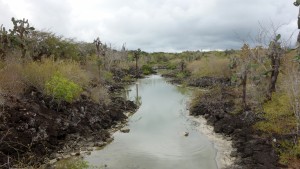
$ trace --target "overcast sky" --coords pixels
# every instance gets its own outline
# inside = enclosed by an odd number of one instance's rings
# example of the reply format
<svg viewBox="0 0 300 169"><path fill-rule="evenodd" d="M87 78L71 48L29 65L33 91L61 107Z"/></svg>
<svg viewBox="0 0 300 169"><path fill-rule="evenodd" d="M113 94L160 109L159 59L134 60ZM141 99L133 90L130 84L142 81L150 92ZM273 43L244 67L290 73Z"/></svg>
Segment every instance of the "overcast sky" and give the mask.
<svg viewBox="0 0 300 169"><path fill-rule="evenodd" d="M295 41L297 29L297 20L298 10L293 4L294 0L0 0L0 23L7 27L11 26L10 17L27 18L34 27L40 30L48 30L68 38L74 38L77 40L90 42L98 36L103 42L111 43L113 47L119 48L124 42L129 49L140 48L148 52L155 51L176 51L195 50L236 49L241 47L244 40L248 40L249 35L254 36L259 29L259 21L266 27L270 26L271 21L276 25L284 24L279 31L286 39L294 32L292 42Z"/></svg>

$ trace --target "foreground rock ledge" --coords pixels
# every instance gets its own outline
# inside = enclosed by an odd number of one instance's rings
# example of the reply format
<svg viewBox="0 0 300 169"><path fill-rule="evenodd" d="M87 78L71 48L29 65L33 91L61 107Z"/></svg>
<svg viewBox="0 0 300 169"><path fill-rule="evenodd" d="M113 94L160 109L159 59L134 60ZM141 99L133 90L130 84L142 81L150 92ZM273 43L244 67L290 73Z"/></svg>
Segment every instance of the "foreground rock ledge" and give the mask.
<svg viewBox="0 0 300 169"><path fill-rule="evenodd" d="M112 98L112 103L108 106L97 104L82 96L80 100L73 103L68 103L64 102L58 105L50 98L44 96L34 88L30 88L21 98L10 96L5 96L6 101L0 119L0 163L4 169L12 166L18 162L27 166L34 166L42 164L52 159L56 159L56 153L63 154L67 152L74 152L78 151L80 147L87 147L86 143L101 142L109 142L110 138L110 134L108 130L118 123L126 120L127 116L124 115L124 112L134 112L137 107L132 101L128 101L120 97L116 97Z"/></svg>

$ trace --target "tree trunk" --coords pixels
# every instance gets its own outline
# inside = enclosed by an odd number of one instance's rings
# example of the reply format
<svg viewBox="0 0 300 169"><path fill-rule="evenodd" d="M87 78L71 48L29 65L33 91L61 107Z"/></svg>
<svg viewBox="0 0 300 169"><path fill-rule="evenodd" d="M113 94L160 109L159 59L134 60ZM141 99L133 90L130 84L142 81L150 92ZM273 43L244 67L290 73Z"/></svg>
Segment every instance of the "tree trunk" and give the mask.
<svg viewBox="0 0 300 169"><path fill-rule="evenodd" d="M276 84L279 73L280 59L278 58L276 58L274 62L274 65L272 65L272 70L273 68L271 76L271 80L269 89L270 93L275 92L276 90Z"/></svg>
<svg viewBox="0 0 300 169"><path fill-rule="evenodd" d="M242 98L243 110L245 111L247 107L246 93L247 87L246 89L247 85L247 74L246 70L243 74L242 81Z"/></svg>
<svg viewBox="0 0 300 169"><path fill-rule="evenodd" d="M277 55L272 57L271 56L272 67L271 76L268 90L267 97L268 100L271 100L272 94L274 92L276 92L276 83L278 78L279 72L280 62L280 58L279 53L274 54Z"/></svg>
<svg viewBox="0 0 300 169"><path fill-rule="evenodd" d="M138 58L136 56L135 60L136 58L136 77L137 79L139 75L138 70Z"/></svg>
<svg viewBox="0 0 300 169"><path fill-rule="evenodd" d="M21 47L22 54L21 55L22 59L24 59L26 55L26 52L25 45L22 44Z"/></svg>
<svg viewBox="0 0 300 169"><path fill-rule="evenodd" d="M181 61L181 72L185 71L184 70L184 61Z"/></svg>

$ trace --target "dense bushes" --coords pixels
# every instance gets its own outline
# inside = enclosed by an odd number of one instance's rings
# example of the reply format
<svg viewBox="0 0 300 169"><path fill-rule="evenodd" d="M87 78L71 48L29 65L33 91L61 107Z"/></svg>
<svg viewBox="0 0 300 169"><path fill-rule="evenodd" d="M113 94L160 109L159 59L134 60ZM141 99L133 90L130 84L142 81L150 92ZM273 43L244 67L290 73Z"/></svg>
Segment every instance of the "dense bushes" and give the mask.
<svg viewBox="0 0 300 169"><path fill-rule="evenodd" d="M86 87L88 84L90 80L90 75L84 70L81 67L77 62L73 61L63 60L65 61L53 61L49 59L44 59L40 62L29 62L23 65L23 69L22 73L24 78L25 83L30 86L33 86L37 88L42 91L44 91L46 82L50 80L50 78L52 78L54 74L58 72L62 74L65 77L74 82L82 87Z"/></svg>
<svg viewBox="0 0 300 169"><path fill-rule="evenodd" d="M2 69L0 69L1 74L0 79L0 85L1 93L8 94L19 95L23 93L26 89L26 88L31 86L36 88L43 93L49 95L53 96L60 101L64 100L70 102L78 97L83 88L88 88L90 83L93 72L89 73L83 69L81 67L77 62L65 60L66 61L53 61L49 59L43 59L41 62L29 61L25 63L18 63L18 59L11 59L4 62L4 65Z"/></svg>
<svg viewBox="0 0 300 169"><path fill-rule="evenodd" d="M297 160L300 156L300 140L295 140L295 142L290 141L286 140L281 140L279 144L280 146L276 148L276 150L280 155L280 162L283 164L288 164ZM296 141L296 145L295 143Z"/></svg>

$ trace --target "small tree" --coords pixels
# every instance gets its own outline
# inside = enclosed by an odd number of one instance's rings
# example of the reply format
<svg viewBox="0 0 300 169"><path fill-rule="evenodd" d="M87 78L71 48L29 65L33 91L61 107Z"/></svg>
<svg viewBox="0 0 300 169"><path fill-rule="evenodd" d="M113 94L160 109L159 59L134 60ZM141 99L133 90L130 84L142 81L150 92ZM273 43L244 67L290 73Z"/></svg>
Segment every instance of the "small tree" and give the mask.
<svg viewBox="0 0 300 169"><path fill-rule="evenodd" d="M138 48L137 50L133 52L133 56L135 60L136 64L136 78L140 77L139 76L138 63L139 57L140 59L141 49Z"/></svg>
<svg viewBox="0 0 300 169"><path fill-rule="evenodd" d="M181 59L180 63L180 67L182 73L183 72L186 66L184 59Z"/></svg>
<svg viewBox="0 0 300 169"><path fill-rule="evenodd" d="M95 44L97 55L98 56L97 60L97 64L99 75L99 79L101 75L101 66L103 63L100 56L101 56L101 50L102 42L101 42L99 37L97 37L94 41L93 43Z"/></svg>
<svg viewBox="0 0 300 169"><path fill-rule="evenodd" d="M242 87L242 104L243 110L246 110L247 108L247 88L248 74L249 74L251 70L250 71L252 57L252 53L250 48L248 44L244 44L242 48L241 47L241 52L240 57L237 57L231 58L231 62L230 67L233 72L233 77L235 77L235 81L239 80L241 82L239 83Z"/></svg>
<svg viewBox="0 0 300 169"><path fill-rule="evenodd" d="M274 40L270 42L270 43L267 55L271 62L271 68L270 72L271 72L270 80L267 95L267 99L270 100L272 95L272 93L276 91L276 84L279 73L280 64L281 58L282 58L284 54L284 50L282 49L281 44L278 40L282 37L281 36L279 33Z"/></svg>
<svg viewBox="0 0 300 169"><path fill-rule="evenodd" d="M247 95L247 81L249 70L251 59L251 52L248 44L244 44L241 51L241 63L240 76L242 88L242 97L243 109L245 110L247 107L247 99L246 101Z"/></svg>

